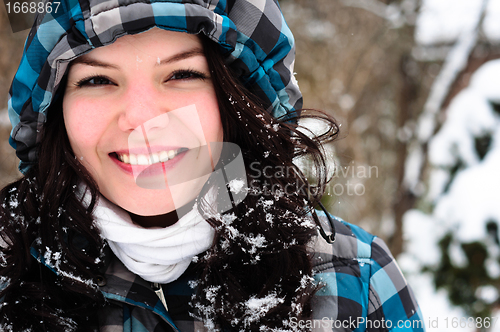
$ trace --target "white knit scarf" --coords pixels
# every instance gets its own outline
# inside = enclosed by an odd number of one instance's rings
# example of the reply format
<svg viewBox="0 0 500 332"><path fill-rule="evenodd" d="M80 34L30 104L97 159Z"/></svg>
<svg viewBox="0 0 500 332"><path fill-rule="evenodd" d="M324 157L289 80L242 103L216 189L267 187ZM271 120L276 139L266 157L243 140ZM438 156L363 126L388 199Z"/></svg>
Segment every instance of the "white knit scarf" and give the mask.
<svg viewBox="0 0 500 332"><path fill-rule="evenodd" d="M96 222L103 236L108 242L113 252L130 271L151 282L166 283L172 282L182 275L189 265L193 257L209 248L213 242L214 230L199 213L196 206L174 224L165 228L144 228L134 224L127 212L101 196L94 211Z"/></svg>

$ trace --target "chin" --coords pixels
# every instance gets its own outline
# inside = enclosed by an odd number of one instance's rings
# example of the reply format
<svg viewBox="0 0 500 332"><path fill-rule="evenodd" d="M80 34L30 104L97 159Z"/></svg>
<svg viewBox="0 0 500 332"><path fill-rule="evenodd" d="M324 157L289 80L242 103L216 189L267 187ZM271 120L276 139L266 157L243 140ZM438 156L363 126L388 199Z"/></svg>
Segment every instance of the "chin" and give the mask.
<svg viewBox="0 0 500 332"><path fill-rule="evenodd" d="M167 198L163 199L160 203L159 199L162 195L160 193L156 193L156 194L152 196L146 195L132 195L125 197L107 197L107 195L104 195L107 199L116 205L120 207L126 211L133 214L143 216L153 216L165 214L174 211L176 208L172 201Z"/></svg>
<svg viewBox="0 0 500 332"><path fill-rule="evenodd" d="M165 189L147 189L139 187L131 188L130 186L126 187L120 186L121 190L116 190L116 186L114 191L107 192L101 192L108 200L130 213L142 216L156 216L166 214L185 206L194 200L197 196L192 193L199 193L206 180L204 177L202 182L198 179L191 181L185 182L176 186L171 186Z"/></svg>
<svg viewBox="0 0 500 332"><path fill-rule="evenodd" d="M123 209L131 213L142 216L153 216L165 214L177 210L173 203L167 204L162 204L157 206L149 203L146 199L144 206L140 205L137 205L137 202L133 202L136 204L128 204L120 205Z"/></svg>

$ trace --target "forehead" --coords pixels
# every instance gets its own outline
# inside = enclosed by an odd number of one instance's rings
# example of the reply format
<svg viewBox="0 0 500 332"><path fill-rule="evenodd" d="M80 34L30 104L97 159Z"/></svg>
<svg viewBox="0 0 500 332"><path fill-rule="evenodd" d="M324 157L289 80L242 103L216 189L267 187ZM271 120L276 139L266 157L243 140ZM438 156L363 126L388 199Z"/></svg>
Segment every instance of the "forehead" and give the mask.
<svg viewBox="0 0 500 332"><path fill-rule="evenodd" d="M84 62L88 59L93 58L100 58L113 57L123 55L129 55L133 54L139 57L143 56L154 57L163 57L195 49L202 50L202 45L198 36L186 33L166 30L155 27L147 31L137 34L120 37L113 43L109 45L97 48L73 61L76 63Z"/></svg>

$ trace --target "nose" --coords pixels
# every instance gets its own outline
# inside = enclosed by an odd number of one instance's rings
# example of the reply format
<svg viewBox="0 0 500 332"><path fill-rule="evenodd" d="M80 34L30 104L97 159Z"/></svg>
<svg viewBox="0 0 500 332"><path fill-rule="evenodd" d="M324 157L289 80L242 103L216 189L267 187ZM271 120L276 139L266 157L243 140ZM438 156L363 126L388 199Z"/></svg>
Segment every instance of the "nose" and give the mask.
<svg viewBox="0 0 500 332"><path fill-rule="evenodd" d="M154 131L155 128L161 129L167 127L169 122L169 118L168 114L169 110L165 100L167 100L155 86L146 82L138 82L131 83L124 92L120 101L122 110L119 115L118 121L118 125L121 130L126 132L130 132L143 126L147 127L150 130Z"/></svg>

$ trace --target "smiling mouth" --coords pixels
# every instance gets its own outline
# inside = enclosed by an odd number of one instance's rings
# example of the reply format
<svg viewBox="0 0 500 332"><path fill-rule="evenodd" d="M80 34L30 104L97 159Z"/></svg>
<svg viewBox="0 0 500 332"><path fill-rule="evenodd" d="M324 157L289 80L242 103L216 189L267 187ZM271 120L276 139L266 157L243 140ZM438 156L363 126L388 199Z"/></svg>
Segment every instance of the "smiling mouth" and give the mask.
<svg viewBox="0 0 500 332"><path fill-rule="evenodd" d="M118 153L114 152L113 154L117 159L123 163L132 165L136 165L145 166L160 163L166 162L174 158L178 155L189 150L188 148L179 148L179 149L159 151L159 152L148 154L132 154Z"/></svg>

